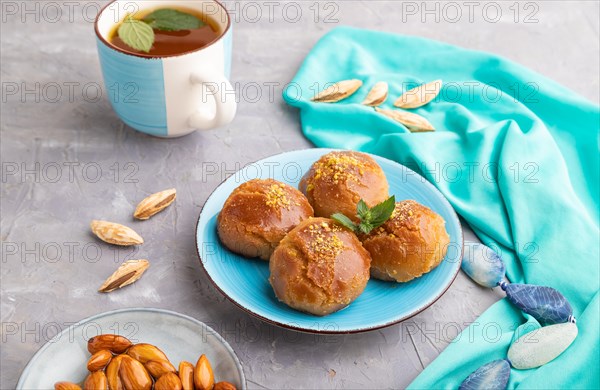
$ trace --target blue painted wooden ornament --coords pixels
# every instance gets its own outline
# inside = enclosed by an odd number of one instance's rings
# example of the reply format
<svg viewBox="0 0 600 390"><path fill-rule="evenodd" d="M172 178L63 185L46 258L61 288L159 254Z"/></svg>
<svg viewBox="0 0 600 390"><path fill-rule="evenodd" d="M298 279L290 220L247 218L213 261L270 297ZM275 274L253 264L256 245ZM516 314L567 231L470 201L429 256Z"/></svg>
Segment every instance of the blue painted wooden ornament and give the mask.
<svg viewBox="0 0 600 390"><path fill-rule="evenodd" d="M545 325L564 323L570 321L574 322L572 307L564 296L558 291L552 288L548 287L524 284L506 283L503 282L500 287L505 291L510 302L523 311L537 319L540 324Z"/></svg>
<svg viewBox="0 0 600 390"><path fill-rule="evenodd" d="M459 390L477 390L481 389L500 390L506 389L510 374L510 366L507 360L499 359L500 360L495 360L482 366L468 376L460 385Z"/></svg>
<svg viewBox="0 0 600 390"><path fill-rule="evenodd" d="M462 270L473 280L482 286L492 288L497 286L503 279L505 275L505 265L501 258L490 248L482 244L470 242L464 244L464 254L461 266Z"/></svg>

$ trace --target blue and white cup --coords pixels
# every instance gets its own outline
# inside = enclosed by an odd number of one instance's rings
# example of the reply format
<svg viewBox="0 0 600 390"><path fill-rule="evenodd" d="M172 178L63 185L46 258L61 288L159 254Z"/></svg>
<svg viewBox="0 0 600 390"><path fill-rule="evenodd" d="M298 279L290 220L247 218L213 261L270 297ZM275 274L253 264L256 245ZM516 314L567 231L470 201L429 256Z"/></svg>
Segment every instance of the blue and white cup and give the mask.
<svg viewBox="0 0 600 390"><path fill-rule="evenodd" d="M236 111L235 93L228 79L230 74L232 49L232 38L231 19L223 5L213 0L147 0L143 1L115 0L102 9L95 22L98 50L105 86L113 108L117 114L128 126L145 133L160 137L179 137L200 129L213 129L227 124L232 121ZM146 10L178 6L194 9L212 18L219 26L221 34L219 38L203 48L177 55L156 57L140 56L125 52L109 42L109 35L126 15Z"/></svg>

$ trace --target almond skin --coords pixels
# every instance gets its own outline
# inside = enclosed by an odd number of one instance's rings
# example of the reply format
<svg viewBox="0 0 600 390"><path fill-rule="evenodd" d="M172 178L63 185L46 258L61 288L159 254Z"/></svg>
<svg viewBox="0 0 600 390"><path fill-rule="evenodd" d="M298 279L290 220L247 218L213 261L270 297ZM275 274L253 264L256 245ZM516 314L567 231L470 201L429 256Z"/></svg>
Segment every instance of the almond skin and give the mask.
<svg viewBox="0 0 600 390"><path fill-rule="evenodd" d="M132 229L126 226L111 222L98 220L94 220L90 223L90 227L93 233L99 238L105 242L116 245L125 246L138 245L143 244L144 241L142 237Z"/></svg>
<svg viewBox="0 0 600 390"><path fill-rule="evenodd" d="M133 345L127 352L127 355L135 359L144 364L145 364L149 361L161 361L161 360L169 362L167 357L160 349L155 346L151 344L143 343Z"/></svg>
<svg viewBox="0 0 600 390"><path fill-rule="evenodd" d="M126 338L122 336L111 334L103 334L90 338L88 341L88 350L92 355L102 350L108 350L116 354L119 354L124 352L132 345L131 341Z"/></svg>
<svg viewBox="0 0 600 390"><path fill-rule="evenodd" d="M161 376L156 382L154 388L156 390L181 390L183 389L181 381L179 377L174 373L170 372Z"/></svg>
<svg viewBox="0 0 600 390"><path fill-rule="evenodd" d="M169 361L165 360L149 360L144 365L147 370L153 378L158 379L167 373L176 373L176 369Z"/></svg>
<svg viewBox="0 0 600 390"><path fill-rule="evenodd" d="M88 371L93 372L97 371L102 370L107 366L112 358L112 353L108 350L100 350L92 355L88 361L87 366Z"/></svg>
<svg viewBox="0 0 600 390"><path fill-rule="evenodd" d="M219 382L217 382L214 386L213 390L237 390L235 386L229 382L223 381Z"/></svg>
<svg viewBox="0 0 600 390"><path fill-rule="evenodd" d="M124 390L123 385L119 376L119 372L122 358L125 355L119 355L112 358L110 362L106 368L105 374L106 374L110 390Z"/></svg>
<svg viewBox="0 0 600 390"><path fill-rule="evenodd" d="M212 390L214 386L214 374L208 358L203 354L198 360L196 366L194 370L194 382L196 390Z"/></svg>
<svg viewBox="0 0 600 390"><path fill-rule="evenodd" d="M194 366L192 363L185 361L181 361L179 365L179 377L182 382L183 390L194 390Z"/></svg>
<svg viewBox="0 0 600 390"><path fill-rule="evenodd" d="M125 390L150 390L153 384L153 380L141 362L138 361L127 355L123 355L119 370L119 376Z"/></svg>
<svg viewBox="0 0 600 390"><path fill-rule="evenodd" d="M97 371L89 374L84 383L84 390L108 390L108 383L106 375L103 371Z"/></svg>
<svg viewBox="0 0 600 390"><path fill-rule="evenodd" d="M70 382L63 381L55 383L54 388L56 390L82 390L81 387L77 384Z"/></svg>

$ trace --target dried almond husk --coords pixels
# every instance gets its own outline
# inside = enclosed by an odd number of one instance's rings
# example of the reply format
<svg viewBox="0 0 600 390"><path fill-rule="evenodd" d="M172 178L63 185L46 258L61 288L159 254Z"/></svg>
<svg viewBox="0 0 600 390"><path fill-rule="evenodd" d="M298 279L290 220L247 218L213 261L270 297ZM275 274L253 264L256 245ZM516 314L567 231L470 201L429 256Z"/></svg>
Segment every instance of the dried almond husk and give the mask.
<svg viewBox="0 0 600 390"><path fill-rule="evenodd" d="M349 80L345 80L335 83L322 91L315 96L310 100L317 102L332 103L340 101L347 98L356 92L362 85L362 81L357 79L353 79Z"/></svg>
<svg viewBox="0 0 600 390"><path fill-rule="evenodd" d="M442 86L442 80L436 80L431 82L424 84L405 92L394 102L394 106L405 109L414 109L426 105L438 96Z"/></svg>
<svg viewBox="0 0 600 390"><path fill-rule="evenodd" d="M375 110L380 113L406 126L412 132L426 132L435 131L435 129L431 123L428 120L421 116L410 112L396 110L380 109L376 107Z"/></svg>
<svg viewBox="0 0 600 390"><path fill-rule="evenodd" d="M387 99L388 95L388 84L385 82L377 82L369 92L365 98L362 103L363 105L372 106L378 106L382 104Z"/></svg>
<svg viewBox="0 0 600 390"><path fill-rule="evenodd" d="M164 209L173 203L176 198L176 188L172 188L159 192L155 193L147 197L140 202L136 208L134 213L134 217L141 220L145 220L156 214Z"/></svg>
<svg viewBox="0 0 600 390"><path fill-rule="evenodd" d="M106 280L98 290L100 292L107 293L123 287L133 283L139 279L149 266L149 261L144 259L138 260L128 260L121 264L117 270L108 278Z"/></svg>
<svg viewBox="0 0 600 390"><path fill-rule="evenodd" d="M142 237L132 229L126 226L112 222L97 220L93 220L90 225L92 231L97 237L106 242L116 245L126 246L142 244L144 241Z"/></svg>

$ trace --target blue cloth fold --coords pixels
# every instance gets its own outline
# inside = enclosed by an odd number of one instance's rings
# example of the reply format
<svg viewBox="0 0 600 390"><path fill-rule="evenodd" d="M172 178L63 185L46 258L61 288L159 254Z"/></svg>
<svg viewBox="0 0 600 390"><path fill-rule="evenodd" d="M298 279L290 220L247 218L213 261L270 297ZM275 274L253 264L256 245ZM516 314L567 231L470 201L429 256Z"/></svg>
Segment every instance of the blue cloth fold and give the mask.
<svg viewBox="0 0 600 390"><path fill-rule="evenodd" d="M550 286L562 292L571 303L578 318L579 336L570 348L555 360L540 368L524 371L512 370L509 388L600 388L599 337L600 242L599 219L600 175L599 146L600 112L598 107L566 88L526 68L500 57L421 38L343 27L339 27L326 34L315 46L284 93L285 102L299 108L303 132L316 146L360 150L393 159L419 172L441 191L484 243L496 249L505 261L509 281ZM535 322L513 307L504 299L492 306L466 331L470 336L459 337L411 384L411 388L456 388L473 370L492 360L505 357L514 334ZM432 103L411 111L427 118L437 129L431 133L411 133L402 125L360 104L372 86L379 81L389 82L389 97L381 108L392 109L394 100L411 87L437 79L445 81L441 93ZM334 104L310 102L310 98L328 83L353 78L363 80L363 86L351 97ZM499 337L490 338L485 332L486 326L501 329Z"/></svg>

